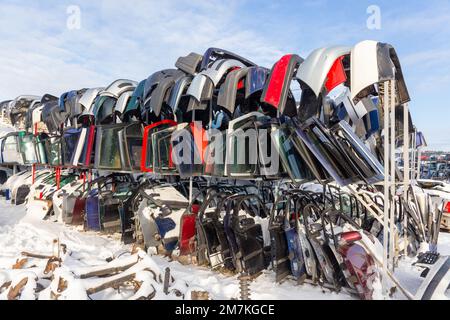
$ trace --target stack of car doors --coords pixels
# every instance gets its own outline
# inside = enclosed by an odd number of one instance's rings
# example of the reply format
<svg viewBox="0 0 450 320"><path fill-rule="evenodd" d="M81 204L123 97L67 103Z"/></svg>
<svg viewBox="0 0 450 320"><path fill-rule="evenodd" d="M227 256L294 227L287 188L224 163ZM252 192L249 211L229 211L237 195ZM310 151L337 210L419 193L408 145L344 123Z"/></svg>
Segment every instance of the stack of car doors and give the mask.
<svg viewBox="0 0 450 320"><path fill-rule="evenodd" d="M279 166L279 155L277 150L273 141L272 133L276 131L279 125L278 121L258 112L251 112L247 114L230 121L226 137L226 160L225 175L231 178L242 179L253 179L262 176L269 178L276 178L280 177L280 172L283 172L283 168Z"/></svg>
<svg viewBox="0 0 450 320"><path fill-rule="evenodd" d="M187 108L186 90L192 79L199 69L202 56L192 53L185 57L180 57L177 61L175 65L178 69L168 69L156 72L147 79L146 78L140 106L141 120L148 125L145 130L144 146L145 152L143 153L142 166L143 171L170 175L177 172L185 176L184 170L176 171L175 163L172 160L172 139L176 145L177 134L173 132L183 132L188 129L188 124L180 123L178 127L174 127L177 123L175 119L179 122L183 122L185 118L181 117ZM188 152L194 148L187 148Z"/></svg>
<svg viewBox="0 0 450 320"><path fill-rule="evenodd" d="M246 193L244 189L239 190L225 189L211 189L207 194L205 200L201 205L198 211L197 225L197 260L199 264L208 264L213 268L223 268L228 271L256 275L268 266L270 260L269 247L264 235L266 231L261 222L266 218L266 208L257 194Z"/></svg>
<svg viewBox="0 0 450 320"><path fill-rule="evenodd" d="M140 171L141 165L141 157L142 141L143 127L141 123L135 122L136 123L122 124L116 124L104 125L97 127L95 150L95 163L94 167L99 170L119 172L129 172Z"/></svg>
<svg viewBox="0 0 450 320"><path fill-rule="evenodd" d="M67 119L68 114L67 114L66 110L60 107L59 98L53 97L44 102L41 114L42 120L45 124L47 128L49 133L54 133L59 132Z"/></svg>
<svg viewBox="0 0 450 320"><path fill-rule="evenodd" d="M51 173L43 177L43 179L37 179L30 190L30 194L28 198L27 206L30 208L33 208L33 215L38 218L43 219L49 216L53 216L60 213L58 209L54 211L53 202L53 197L55 193L59 191L56 182L57 177L55 173L51 172ZM59 187L63 188L77 179L78 175L66 170L61 170L59 177Z"/></svg>
<svg viewBox="0 0 450 320"><path fill-rule="evenodd" d="M330 180L330 176L317 159L306 147L302 141L297 136L295 127L291 120L289 120L281 125L274 131L272 136L274 145L278 152L279 153L282 166L292 181L299 184L316 179L318 181L325 181Z"/></svg>
<svg viewBox="0 0 450 320"><path fill-rule="evenodd" d="M177 171L181 178L204 175L204 162L205 164L204 154L206 149L207 143L205 139L205 131L198 122L185 123L179 124L173 132L169 140L167 139L160 142L164 142L166 141L169 143L172 159L175 163Z"/></svg>
<svg viewBox="0 0 450 320"><path fill-rule="evenodd" d="M62 187L54 193L52 198L54 215L54 219L60 222L73 225L79 225L84 223L85 211L85 198L88 182L82 173L78 178Z"/></svg>
<svg viewBox="0 0 450 320"><path fill-rule="evenodd" d="M273 67L265 84L261 99L264 104L274 107L279 115L284 115L292 117L295 133L289 126L283 126L275 133L277 140L283 139L287 145L282 145L279 141L275 141L276 146L281 155L282 162L291 178L298 181L309 174L301 174L306 170L313 174L316 179L323 180L331 177L341 185L360 182L371 183L383 180L383 167L372 151L355 133L355 126L358 120L362 119L369 111L364 104L355 108L355 103L349 100L349 94L343 94L343 102L338 105L329 97L329 93L338 88L349 87L350 61L350 48L342 47L317 49L305 60L295 55L287 55L281 58ZM297 111L291 88L292 81L298 82L301 90L300 104ZM362 109L355 115L356 110ZM369 131L365 135L371 135Z"/></svg>
<svg viewBox="0 0 450 320"><path fill-rule="evenodd" d="M127 242L132 238L133 229L131 223L132 212L130 204L127 201L133 196L133 192L136 188L128 175L123 175L111 174L111 175L99 177L89 183L85 201L80 201L79 205L85 203L85 221L87 230L101 231L109 233L113 233L118 232L122 234L122 239ZM77 223L73 221L73 212L71 223ZM76 217L79 222L80 217ZM65 217L70 216L70 213Z"/></svg>
<svg viewBox="0 0 450 320"><path fill-rule="evenodd" d="M104 89L102 88L90 88L83 92L77 101L77 106L75 109L79 111L77 118L78 127L76 128L79 132L78 138L76 141L76 146L70 161L73 166L87 168L91 168L94 163L94 156L96 131L94 110L96 98Z"/></svg>
<svg viewBox="0 0 450 320"><path fill-rule="evenodd" d="M66 125L61 133L62 137L62 142L61 147L63 163L64 167L76 167L78 164L80 150L76 150L79 146L79 141L82 135L82 129L78 122L78 118L86 109L82 103L80 102L86 92L90 90L86 89L83 89L81 90L75 90L64 93L59 99L59 110L66 115Z"/></svg>
<svg viewBox="0 0 450 320"><path fill-rule="evenodd" d="M230 249L224 230L224 225L220 214L221 208L225 198L231 195L227 190L215 189L209 189L198 211L196 225L197 233L196 231L197 241L196 245L197 257L197 263L200 265L208 265L213 269L220 268L224 268L227 270L234 271L234 267L231 256Z"/></svg>
<svg viewBox="0 0 450 320"><path fill-rule="evenodd" d="M77 156L77 152L78 142L80 138L82 130L81 128L68 128L63 131L62 138L62 156L64 163L64 167L76 166L78 162Z"/></svg>
<svg viewBox="0 0 450 320"><path fill-rule="evenodd" d="M228 51L215 48L210 48L203 56L200 71L192 79L190 83L180 80L179 85L174 88L176 98L170 100L178 102L172 104L182 113L176 120L186 122L177 128L173 135L172 148L175 152L175 160L177 160L177 170L182 177L200 175L221 176L228 175L226 166L227 160L233 161L236 172L232 172L233 177L254 178L260 175L260 164L257 159L261 158L261 150L271 149L271 144L267 145L268 139L254 133L255 129L262 129L253 126L247 144L241 146L244 150L239 150L239 156L250 152L250 143L260 146L252 149L253 153L242 162L248 167L241 172L237 163L238 159L231 159L226 150L237 147L237 143L230 146L229 128L246 121L251 124L260 114L251 113L260 107L255 97L260 96L267 73L266 69L258 67L248 60ZM266 126L269 136L272 128L265 123L259 123L262 127ZM181 87L188 87L185 94L179 98L180 92L184 92ZM270 174L263 172L266 176L275 175L274 173ZM265 144L264 148L260 148L261 144ZM237 120L241 115L243 119ZM186 148L180 147L184 144Z"/></svg>
<svg viewBox="0 0 450 320"><path fill-rule="evenodd" d="M262 225L254 220L257 218L267 218L266 206L258 195L251 195L237 196L227 200L226 205L226 213L224 217L224 227L230 246L233 259L233 263L237 272L245 273L251 275L255 275L266 268L270 261L270 256L264 240Z"/></svg>
<svg viewBox="0 0 450 320"><path fill-rule="evenodd" d="M94 108L96 142L95 143L95 160L94 167L101 170L109 171L126 172L139 171L141 164L141 156L143 127L140 122L122 123L116 123L117 117L119 119L137 84L136 82L127 80L117 80L97 95ZM85 162L89 154L81 151L92 149L91 138L93 128L85 128L85 137L83 146L79 145L80 156L85 155ZM80 161L78 157L75 161Z"/></svg>
<svg viewBox="0 0 450 320"><path fill-rule="evenodd" d="M327 205L327 199L324 203L323 194L300 190L287 190L282 192L272 210L270 223L272 262L276 276L276 281L281 281L288 276L293 276L298 282L310 281L337 291L343 289L363 299L371 299L373 291L372 283L375 279L373 253L366 250L367 244L361 241L373 241L355 220L356 216L351 216L358 204L350 198L345 207L345 213L333 206L333 200ZM341 197L336 204L342 208L344 202Z"/></svg>
<svg viewBox="0 0 450 320"><path fill-rule="evenodd" d="M62 166L64 164L63 160L62 143L62 137L58 135L50 135L46 138L45 143L45 147L47 159L47 163L49 166L58 167Z"/></svg>
<svg viewBox="0 0 450 320"><path fill-rule="evenodd" d="M116 118L120 118L138 83L131 80L119 79L112 83L97 95L93 111L97 124L110 123L114 123Z"/></svg>
<svg viewBox="0 0 450 320"><path fill-rule="evenodd" d="M36 139L34 135L24 131L20 132L19 131L18 140L19 148L24 164L28 166L39 162L39 156L37 148Z"/></svg>
<svg viewBox="0 0 450 320"><path fill-rule="evenodd" d="M19 132L11 132L3 136L1 149L2 153L2 160L3 164L18 165L24 165L24 160L22 154L20 151Z"/></svg>
<svg viewBox="0 0 450 320"><path fill-rule="evenodd" d="M25 123L26 115L29 109L35 104L40 102L41 98L37 96L19 96L13 101L9 105L9 112L8 116L13 126L17 125L23 127L24 127Z"/></svg>
<svg viewBox="0 0 450 320"><path fill-rule="evenodd" d="M141 170L144 172L154 172L156 167L159 172L160 168L165 167L174 169L174 165L170 166L169 160L170 158L166 156L164 160L160 159L162 155L169 155L170 144L163 144L159 143L158 135L155 134L161 131L163 135L165 132L171 133L172 131L166 129L174 128L171 130L174 130L177 124L174 120L163 120L152 124L144 128L143 143L141 158ZM162 165L162 163L166 163L166 165Z"/></svg>
<svg viewBox="0 0 450 320"><path fill-rule="evenodd" d="M26 132L10 132L0 139L2 165L47 165L48 169L22 173L7 181L14 202L23 203L28 193L28 206L38 207L37 214L43 217L53 212L59 220L72 225L84 224L86 229L111 233L120 232L124 241L134 241L147 247L155 247L168 254L196 257L197 263L216 269L256 276L271 263L278 283L291 276L299 283L306 281L337 290L345 289L365 299L372 297L373 261L366 250L379 244L382 234L382 223L376 213L382 211L385 204L374 188L366 187L384 179L383 138L382 110L386 80L397 80L396 101L396 127L402 128L402 106L409 98L397 55L391 45L365 40L354 47L328 47L315 50L306 59L294 54L284 55L268 70L234 53L218 48L210 48L202 55L191 53L177 60L173 69L159 70L140 82L123 79L116 80L104 88L93 88L67 91L58 98L47 94L42 97L24 96L0 104L0 112L16 126L24 125ZM400 235L405 231L410 240L409 253L415 253L421 241L436 241L439 215L429 209L429 199L409 190L407 199L396 199L395 220ZM403 145L401 129L396 131L396 147ZM45 132L35 132L36 124L43 122L47 126ZM344 186L358 184L357 192Z"/></svg>
<svg viewBox="0 0 450 320"><path fill-rule="evenodd" d="M357 242L362 241L362 234L363 232L355 222L340 211L330 210L322 212L321 218L323 229L323 236L326 244L339 265L343 276L343 284L350 289L355 291L360 298L365 300L372 299L373 289L372 284L376 277L374 265L374 260L364 247L365 246ZM345 225L352 225L354 231L344 231Z"/></svg>
<svg viewBox="0 0 450 320"><path fill-rule="evenodd" d="M162 247L165 252L170 253L177 248L179 242L181 218L190 202L173 185L167 184L155 184L151 182L141 184L139 188L139 196L140 202L138 202L134 220L138 243L143 245L147 248L154 247L158 248Z"/></svg>

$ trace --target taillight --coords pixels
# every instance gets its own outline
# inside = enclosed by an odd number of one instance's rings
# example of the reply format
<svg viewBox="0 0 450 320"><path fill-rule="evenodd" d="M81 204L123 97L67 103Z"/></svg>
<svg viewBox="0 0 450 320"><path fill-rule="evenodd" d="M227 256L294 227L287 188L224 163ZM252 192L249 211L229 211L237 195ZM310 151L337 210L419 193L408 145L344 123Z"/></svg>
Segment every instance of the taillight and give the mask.
<svg viewBox="0 0 450 320"><path fill-rule="evenodd" d="M362 239L362 237L360 233L356 231L348 231L350 232L345 232L341 234L341 237L339 243L341 245L347 245L353 243Z"/></svg>
<svg viewBox="0 0 450 320"><path fill-rule="evenodd" d="M197 204L192 204L191 209L191 210L193 214L197 214L199 210L200 206Z"/></svg>
<svg viewBox="0 0 450 320"><path fill-rule="evenodd" d="M444 212L446 213L450 213L450 201L447 201L444 207Z"/></svg>
<svg viewBox="0 0 450 320"><path fill-rule="evenodd" d="M39 195L39 199L42 200L43 198L43 192L40 192Z"/></svg>

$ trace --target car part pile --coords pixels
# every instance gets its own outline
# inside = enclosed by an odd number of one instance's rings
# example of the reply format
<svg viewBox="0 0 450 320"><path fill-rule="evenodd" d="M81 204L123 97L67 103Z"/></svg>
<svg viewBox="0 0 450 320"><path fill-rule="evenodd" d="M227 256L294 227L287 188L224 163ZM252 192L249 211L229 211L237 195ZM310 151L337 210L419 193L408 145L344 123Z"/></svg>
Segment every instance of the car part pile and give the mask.
<svg viewBox="0 0 450 320"><path fill-rule="evenodd" d="M12 176L3 185L4 192L16 205L25 202L33 214L73 225L83 225L85 230L109 233L120 233L124 242L133 242L169 256L231 274L240 274L244 283L267 269L273 269L277 283L290 278L300 283L306 282L338 291L344 289L363 299L371 299L383 255L383 243L389 235L389 250L398 258L400 254L416 256L424 242L436 248L443 209L415 184L402 194L398 192L387 200L383 196L388 170L395 160L386 151L388 131L396 133L395 147L403 147L402 137L415 133L403 130L404 118L412 129L410 113L397 117L393 126L380 120L390 112L399 112L410 99L397 54L390 44L364 40L353 47L331 47L315 50L305 59L295 54L284 55L269 69L227 50L210 48L202 55L194 53L178 58L174 68L155 72L140 82L120 78L104 88L86 88L65 92L58 98L48 95L42 97L24 96L0 104L1 110L13 125L22 130L9 133L0 138L2 165L33 169ZM395 174L390 179L401 186L402 176ZM402 190L392 183L395 192Z"/></svg>

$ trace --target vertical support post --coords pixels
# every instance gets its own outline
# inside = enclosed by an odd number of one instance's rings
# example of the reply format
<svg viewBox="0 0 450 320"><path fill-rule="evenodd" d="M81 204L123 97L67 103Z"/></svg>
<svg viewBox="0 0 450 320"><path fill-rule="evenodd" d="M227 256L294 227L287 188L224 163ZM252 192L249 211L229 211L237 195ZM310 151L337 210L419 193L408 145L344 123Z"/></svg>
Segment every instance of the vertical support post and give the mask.
<svg viewBox="0 0 450 320"><path fill-rule="evenodd" d="M36 172L36 164L33 163L32 166L32 184L36 183L35 182Z"/></svg>
<svg viewBox="0 0 450 320"><path fill-rule="evenodd" d="M410 141L409 128L408 105L406 102L403 106L403 138L404 142L403 149L404 169L403 180L403 197L406 202L407 196L407 189L409 185L410 181L410 148L409 143ZM404 249L403 253L406 258L407 255L407 247L408 243L407 230L407 219L405 213L403 216L403 235Z"/></svg>
<svg viewBox="0 0 450 320"><path fill-rule="evenodd" d="M83 172L83 177L82 175L83 179L83 192L87 191L86 190L86 178L87 172L85 172L87 171Z"/></svg>
<svg viewBox="0 0 450 320"><path fill-rule="evenodd" d="M34 162L32 165L32 184L36 183L35 182L36 172L36 165ZM37 123L35 123L33 127L33 134L36 138L37 134Z"/></svg>
<svg viewBox="0 0 450 320"><path fill-rule="evenodd" d="M56 180L56 184L57 190L60 190L60 181L61 169L58 165L58 168L57 166L55 170L56 172L55 171L56 178L55 176Z"/></svg>
<svg viewBox="0 0 450 320"><path fill-rule="evenodd" d="M193 179L192 175L189 179L189 202L191 205L193 198ZM192 113L192 122L196 123L195 122L195 108Z"/></svg>
<svg viewBox="0 0 450 320"><path fill-rule="evenodd" d="M193 197L193 177L190 177L189 184L189 203L192 203Z"/></svg>
<svg viewBox="0 0 450 320"><path fill-rule="evenodd" d="M394 268L394 263L396 248L396 240L394 227L395 223L396 199L396 172L395 149L396 144L395 140L396 136L395 127L396 91L395 86L396 85L395 80L389 80L390 92L390 128L391 132L390 141L390 176L391 180L390 187L390 195L389 199L384 199L390 202L389 232L389 266L391 272Z"/></svg>
<svg viewBox="0 0 450 320"><path fill-rule="evenodd" d="M416 149L417 157L417 162L415 165L416 174L414 179L420 179L421 169L421 146L417 147L417 140L416 142L417 136L417 129L415 129L414 134L413 140L414 146L415 151Z"/></svg>
<svg viewBox="0 0 450 320"><path fill-rule="evenodd" d="M389 235L388 231L389 217L389 186L390 182L389 169L389 114L390 110L389 95L389 87L388 82L383 82L384 88L383 108L384 116L384 161L384 202L383 233L383 279L382 284L384 293L387 293L388 289L387 287L388 269L388 245Z"/></svg>

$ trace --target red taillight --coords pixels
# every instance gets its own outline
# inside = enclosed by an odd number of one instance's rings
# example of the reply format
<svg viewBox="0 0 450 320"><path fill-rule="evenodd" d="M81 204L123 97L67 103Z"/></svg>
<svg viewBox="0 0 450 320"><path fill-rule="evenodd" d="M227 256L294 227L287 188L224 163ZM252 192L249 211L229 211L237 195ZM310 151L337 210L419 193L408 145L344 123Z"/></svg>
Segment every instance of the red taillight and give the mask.
<svg viewBox="0 0 450 320"><path fill-rule="evenodd" d="M343 245L351 244L352 243L358 241L362 239L362 237L360 233L356 231L348 231L350 232L345 232L341 234L341 241Z"/></svg>
<svg viewBox="0 0 450 320"><path fill-rule="evenodd" d="M444 207L444 212L446 213L450 213L450 201L447 201Z"/></svg>
<svg viewBox="0 0 450 320"><path fill-rule="evenodd" d="M43 192L40 192L39 195L39 199L42 200L43 198Z"/></svg>
<svg viewBox="0 0 450 320"><path fill-rule="evenodd" d="M200 205L196 204L192 204L191 209L191 213L196 214L197 214L200 208Z"/></svg>

